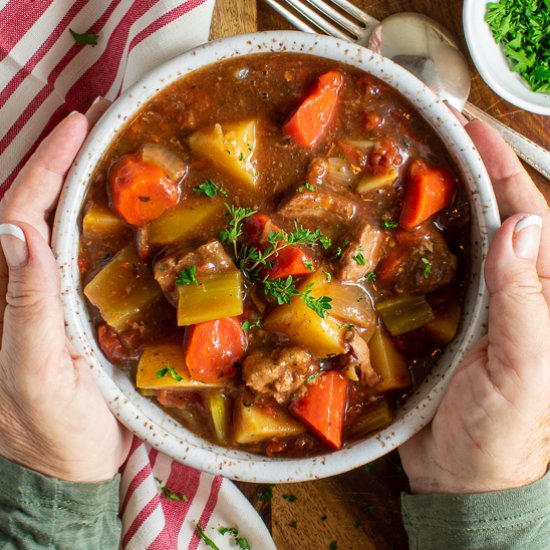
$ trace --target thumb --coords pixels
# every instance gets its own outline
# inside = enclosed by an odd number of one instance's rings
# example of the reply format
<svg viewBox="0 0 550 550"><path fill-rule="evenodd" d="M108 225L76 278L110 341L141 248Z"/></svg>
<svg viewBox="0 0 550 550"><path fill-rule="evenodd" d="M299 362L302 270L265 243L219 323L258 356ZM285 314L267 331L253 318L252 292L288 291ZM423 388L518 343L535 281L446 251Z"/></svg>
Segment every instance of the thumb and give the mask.
<svg viewBox="0 0 550 550"><path fill-rule="evenodd" d="M18 222L16 224L10 223L0 224L0 241L9 270L6 299L7 303L3 318L2 353L6 359L11 359L8 364L17 364L19 368L35 368L48 362L46 355L61 353L65 347L65 337L62 304L60 298L60 290L58 270L52 251L42 235L31 225Z"/></svg>
<svg viewBox="0 0 550 550"><path fill-rule="evenodd" d="M489 313L488 351L492 382L499 388L504 395L510 397L516 393L517 386L544 375L548 353L550 328L549 309L542 292L542 288L536 265L541 238L542 220L539 216L520 214L508 218L497 233L490 247L485 268L485 277L490 296Z"/></svg>

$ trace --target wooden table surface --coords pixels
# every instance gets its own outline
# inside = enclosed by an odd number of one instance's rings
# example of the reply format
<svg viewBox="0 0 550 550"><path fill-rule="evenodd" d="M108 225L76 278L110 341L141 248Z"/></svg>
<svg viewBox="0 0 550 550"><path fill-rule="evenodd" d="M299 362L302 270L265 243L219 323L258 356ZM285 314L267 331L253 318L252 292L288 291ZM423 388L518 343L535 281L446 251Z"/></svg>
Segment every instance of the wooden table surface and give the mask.
<svg viewBox="0 0 550 550"><path fill-rule="evenodd" d="M371 465L348 473L323 480L269 488L250 484L239 485L260 512L271 529L278 550L316 550L329 549L331 542L336 541L337 549L370 550L398 550L407 548L406 536L400 520L399 493L407 488L407 481L401 468L398 456L395 452ZM258 30L292 29L292 27L261 0L217 0L210 38L218 38ZM472 81L471 101L501 121L525 135L545 148L550 150L550 118L529 113L508 103L491 91L481 78L468 56ZM468 55L462 27L462 1L435 2L431 0L351 0L357 5L379 20L397 12L414 11L429 15L443 24L456 36L463 52ZM528 167L535 183L550 201L550 182Z"/></svg>

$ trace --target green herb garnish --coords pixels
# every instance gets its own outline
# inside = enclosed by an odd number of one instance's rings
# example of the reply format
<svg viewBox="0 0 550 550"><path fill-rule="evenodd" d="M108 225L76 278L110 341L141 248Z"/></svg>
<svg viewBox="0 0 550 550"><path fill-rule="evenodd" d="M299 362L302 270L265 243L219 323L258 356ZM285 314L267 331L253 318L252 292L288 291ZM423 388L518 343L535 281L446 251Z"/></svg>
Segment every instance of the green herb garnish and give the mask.
<svg viewBox="0 0 550 550"><path fill-rule="evenodd" d="M337 542L335 539L333 542L332 540L329 546L329 550L337 550Z"/></svg>
<svg viewBox="0 0 550 550"><path fill-rule="evenodd" d="M269 485L265 486L259 498L261 502L269 502L273 498L273 494L272 487L274 486Z"/></svg>
<svg viewBox="0 0 550 550"><path fill-rule="evenodd" d="M289 527L294 528L292 529L297 529L297 522L298 521L294 520L289 523Z"/></svg>
<svg viewBox="0 0 550 550"><path fill-rule="evenodd" d="M331 282L332 278L332 277L331 273L327 271L323 271L323 272L325 275L327 282Z"/></svg>
<svg viewBox="0 0 550 550"><path fill-rule="evenodd" d="M311 261L303 261L304 266L305 266L308 271L312 272L314 271L313 262Z"/></svg>
<svg viewBox="0 0 550 550"><path fill-rule="evenodd" d="M262 328L262 324L260 319L259 319L255 321L251 321L247 320L242 323L242 328L245 332L252 329L257 328Z"/></svg>
<svg viewBox="0 0 550 550"><path fill-rule="evenodd" d="M284 494L283 493L282 498L290 502L295 502L297 499L296 495L292 494Z"/></svg>
<svg viewBox="0 0 550 550"><path fill-rule="evenodd" d="M394 229L398 227L398 223L397 221L389 220L384 220L382 223L383 228L388 229Z"/></svg>
<svg viewBox="0 0 550 550"><path fill-rule="evenodd" d="M366 265L366 261L364 255L361 253L359 253L354 256L353 257L353 258L358 264L362 266Z"/></svg>
<svg viewBox="0 0 550 550"><path fill-rule="evenodd" d="M220 550L218 546L206 535L202 527L197 523L196 528L196 530L200 538L202 539L206 546L210 547L214 550Z"/></svg>
<svg viewBox="0 0 550 550"><path fill-rule="evenodd" d="M239 536L239 532L237 528L218 528L218 532L223 536L228 533L234 537L237 547L243 550L251 550L250 544L246 538Z"/></svg>
<svg viewBox="0 0 550 550"><path fill-rule="evenodd" d="M307 181L304 185L306 189L313 192L316 191L316 186L308 182Z"/></svg>
<svg viewBox="0 0 550 550"><path fill-rule="evenodd" d="M366 279L370 282L372 283L376 282L376 275L374 272L370 272L366 275Z"/></svg>
<svg viewBox="0 0 550 550"><path fill-rule="evenodd" d="M159 378L163 378L166 374L170 374L170 375L175 381L179 382L183 380L183 379L175 370L169 362L166 367L160 369L156 372L156 376Z"/></svg>
<svg viewBox="0 0 550 550"><path fill-rule="evenodd" d="M495 41L501 45L505 54L511 61L511 70L520 74L523 79L527 82L533 91L541 93L550 93L550 0L500 0L500 2L488 2L485 18L493 34Z"/></svg>
<svg viewBox="0 0 550 550"><path fill-rule="evenodd" d="M189 284L193 284L197 285L198 282L195 276L196 271L196 267L193 265L189 267L181 270L177 277L176 276L175 284L179 286L184 286Z"/></svg>
<svg viewBox="0 0 550 550"><path fill-rule="evenodd" d="M95 46L98 42L99 35L95 34L82 33L78 33L69 28L69 31L77 45L90 45Z"/></svg>
<svg viewBox="0 0 550 550"><path fill-rule="evenodd" d="M196 187L192 190L198 195L204 195L210 197L215 197L219 193L224 196L227 196L227 192L221 186L216 185L212 180L208 179L203 183Z"/></svg>
<svg viewBox="0 0 550 550"><path fill-rule="evenodd" d="M430 261L426 258L422 256L421 261L424 265L423 276L426 279L428 279L430 274L432 265Z"/></svg>
<svg viewBox="0 0 550 550"><path fill-rule="evenodd" d="M160 490L163 495L170 500L176 501L180 501L184 502L188 501L188 497L183 493L178 494L174 492L169 488L165 486L164 486L160 488Z"/></svg>

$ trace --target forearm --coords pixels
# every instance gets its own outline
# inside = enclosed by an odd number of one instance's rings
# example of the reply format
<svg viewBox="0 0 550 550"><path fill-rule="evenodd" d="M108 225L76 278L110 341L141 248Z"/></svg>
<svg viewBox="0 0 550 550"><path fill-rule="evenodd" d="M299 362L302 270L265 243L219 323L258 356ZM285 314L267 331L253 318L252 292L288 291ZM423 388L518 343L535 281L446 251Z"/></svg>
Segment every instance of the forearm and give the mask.
<svg viewBox="0 0 550 550"><path fill-rule="evenodd" d="M517 550L547 550L550 539L550 471L540 480L528 486L512 490L459 496L438 494L402 495L402 515L408 533L411 550L420 549L427 550L438 548L482 549Z"/></svg>
<svg viewBox="0 0 550 550"><path fill-rule="evenodd" d="M96 548L106 550L120 548L121 524L118 516L119 506L119 475L115 476L112 480L98 483L71 483L48 477L18 465L0 457L0 548L24 548L28 550L49 548L73 550Z"/></svg>

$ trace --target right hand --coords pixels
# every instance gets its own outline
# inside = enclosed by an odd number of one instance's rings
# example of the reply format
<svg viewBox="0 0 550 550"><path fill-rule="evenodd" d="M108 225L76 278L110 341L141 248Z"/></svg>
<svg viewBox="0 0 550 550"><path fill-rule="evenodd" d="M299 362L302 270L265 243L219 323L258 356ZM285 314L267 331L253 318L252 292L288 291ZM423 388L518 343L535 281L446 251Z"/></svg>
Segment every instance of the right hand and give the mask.
<svg viewBox="0 0 550 550"><path fill-rule="evenodd" d="M485 276L490 297L488 333L468 354L452 379L433 422L400 448L403 466L409 478L412 491L418 493L475 493L515 488L529 484L541 478L547 470L550 456L550 211L545 199L537 189L513 152L496 132L482 123L473 122L466 125L466 129L476 144L489 171L502 217L505 221L491 244L486 263ZM526 217L526 213L533 213L535 217ZM538 223L542 218L542 231Z"/></svg>
<svg viewBox="0 0 550 550"><path fill-rule="evenodd" d="M0 317L3 321L0 355L0 455L36 471L67 481L90 482L112 479L126 458L130 447L131 435L113 417L95 383L88 364L74 350L66 338L58 270L49 242L48 216L54 209L66 174L89 130L90 124L106 106L98 103L85 115L74 113L65 118L42 143L23 169L0 204L0 238L4 255L0 257Z"/></svg>

